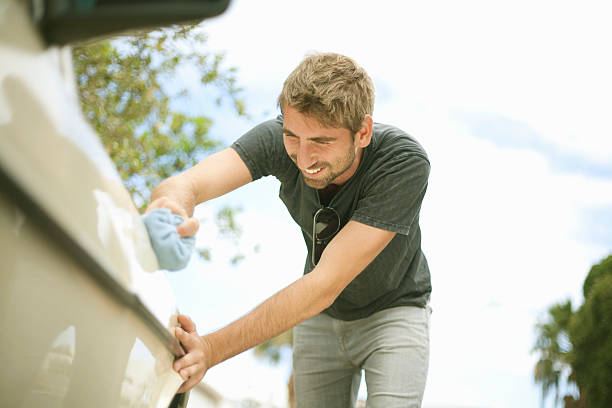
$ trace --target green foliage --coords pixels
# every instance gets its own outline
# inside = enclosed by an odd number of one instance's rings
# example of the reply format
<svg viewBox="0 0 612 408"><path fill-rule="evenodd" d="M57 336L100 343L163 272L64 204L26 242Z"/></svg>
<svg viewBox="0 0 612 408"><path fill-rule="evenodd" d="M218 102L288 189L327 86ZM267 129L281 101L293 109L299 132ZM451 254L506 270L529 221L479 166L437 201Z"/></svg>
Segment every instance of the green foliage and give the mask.
<svg viewBox="0 0 612 408"><path fill-rule="evenodd" d="M560 392L564 385L568 383L570 371L569 358L569 353L571 349L571 345L569 338L568 328L573 313L571 301L567 300L566 302L555 304L548 309L547 318L536 325L536 343L533 350L538 353L540 357L534 369L534 381L540 385L542 389L542 400L544 401L551 391L555 391L555 403L559 402Z"/></svg>
<svg viewBox="0 0 612 408"><path fill-rule="evenodd" d="M245 259L246 259L246 256L240 253L239 253L235 255L230 259L230 263L235 266L236 265Z"/></svg>
<svg viewBox="0 0 612 408"><path fill-rule="evenodd" d="M588 293L584 303L574 316L570 326L570 334L573 346L572 359L572 365L577 383L584 394L589 408L606 408L612 406L612 261L612 257L609 257L592 269L587 280L595 275L595 279L589 280ZM587 281L585 281L585 289L587 286Z"/></svg>
<svg viewBox="0 0 612 408"><path fill-rule="evenodd" d="M594 265L589 272L584 282L583 287L583 293L585 300L589 297L591 289L595 283L597 281L606 276L612 276L612 254L606 258L602 260L599 264Z"/></svg>
<svg viewBox="0 0 612 408"><path fill-rule="evenodd" d="M226 207L218 212L216 219L219 230L219 233L222 237L236 241L239 237L242 232L240 226L236 223L235 216L243 209L239 207L234 208Z"/></svg>
<svg viewBox="0 0 612 408"><path fill-rule="evenodd" d="M210 261L212 258L211 249L207 247L203 248L199 248L198 251L198 252L201 258L207 261Z"/></svg>
<svg viewBox="0 0 612 408"><path fill-rule="evenodd" d="M181 26L162 29L141 35L97 42L73 48L73 58L79 94L83 112L100 136L102 141L138 207L142 209L148 203L151 189L162 180L191 166L220 145L220 141L210 138L208 133L213 121L204 114L179 110L176 106L188 107L195 92L207 94L210 99L219 103L228 98L233 105L237 115L245 115L244 102L238 97L240 90L236 85L235 69L222 69L223 55L210 53L206 48L206 36L195 26ZM191 89L180 79L188 68L199 74L200 89Z"/></svg>
<svg viewBox="0 0 612 408"><path fill-rule="evenodd" d="M562 389L562 382L576 384L580 394L577 402L571 395L564 398L565 406L600 408L612 406L612 255L593 266L586 278L583 286L584 302L577 311L572 311L571 301L556 304L549 308L546 321L538 323L536 327L537 338L534 349L540 357L535 367L534 380L541 385L543 401L550 391L555 390L555 404L559 403L559 394Z"/></svg>
<svg viewBox="0 0 612 408"><path fill-rule="evenodd" d="M274 364L279 364L281 357L281 352L284 347L292 347L293 343L293 328L258 346L253 350L256 356L264 359Z"/></svg>
<svg viewBox="0 0 612 408"><path fill-rule="evenodd" d="M105 40L73 48L74 67L82 111L99 135L137 207L142 211L149 202L151 190L162 180L192 166L220 146L220 142L208 136L213 120L201 111L194 113L192 99L197 94L204 94L206 98L219 104L226 100L230 101L237 116L246 116L244 103L239 97L241 89L237 87L236 68L223 69L224 55L210 52L206 47L206 37L197 26L187 25L160 29L139 35ZM228 208L221 211L219 227L223 235L237 242L241 232L234 218L238 210ZM188 72L197 73L199 86L193 88L183 79ZM210 247L197 250L203 259L211 260ZM232 262L237 263L244 256L237 254Z"/></svg>

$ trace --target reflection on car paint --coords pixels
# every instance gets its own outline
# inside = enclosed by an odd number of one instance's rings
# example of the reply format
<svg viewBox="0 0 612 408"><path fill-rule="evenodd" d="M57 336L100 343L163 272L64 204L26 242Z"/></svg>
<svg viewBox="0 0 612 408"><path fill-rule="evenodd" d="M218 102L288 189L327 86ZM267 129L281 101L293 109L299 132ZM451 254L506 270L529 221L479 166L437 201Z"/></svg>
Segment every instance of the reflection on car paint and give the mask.
<svg viewBox="0 0 612 408"><path fill-rule="evenodd" d="M114 255L113 264L121 266L121 270L128 275L123 278L129 285L129 289L134 292L162 324L169 328L178 325L173 318L177 313L176 301L165 272L157 269L158 265L150 245L147 232L137 213L128 211L116 205L111 196L106 192L96 189L93 193L97 203L97 216L98 236L107 253Z"/></svg>
<svg viewBox="0 0 612 408"><path fill-rule="evenodd" d="M130 354L129 361L126 369L121 388L121 397L120 406L150 406L153 399L151 384L155 383L155 359L151 352L141 340L136 338Z"/></svg>
<svg viewBox="0 0 612 408"><path fill-rule="evenodd" d="M32 387L24 398L23 407L38 406L62 406L65 398L70 388L70 384L72 379L73 365L73 361L75 356L76 336L76 331L74 326L69 326L59 334L53 342L42 360L41 366L32 383Z"/></svg>

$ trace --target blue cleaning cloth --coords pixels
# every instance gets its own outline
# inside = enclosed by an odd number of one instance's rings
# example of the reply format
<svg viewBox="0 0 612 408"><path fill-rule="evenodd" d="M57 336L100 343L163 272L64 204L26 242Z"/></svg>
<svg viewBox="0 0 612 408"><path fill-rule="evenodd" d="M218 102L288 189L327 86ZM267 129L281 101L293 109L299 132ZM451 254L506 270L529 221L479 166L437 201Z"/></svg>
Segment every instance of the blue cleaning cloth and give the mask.
<svg viewBox="0 0 612 408"><path fill-rule="evenodd" d="M181 238L176 229L183 221L183 217L173 213L167 208L156 209L141 216L149 235L153 249L156 255L159 264L161 268L171 271L175 271L184 268L188 263L195 245L195 236L190 236Z"/></svg>

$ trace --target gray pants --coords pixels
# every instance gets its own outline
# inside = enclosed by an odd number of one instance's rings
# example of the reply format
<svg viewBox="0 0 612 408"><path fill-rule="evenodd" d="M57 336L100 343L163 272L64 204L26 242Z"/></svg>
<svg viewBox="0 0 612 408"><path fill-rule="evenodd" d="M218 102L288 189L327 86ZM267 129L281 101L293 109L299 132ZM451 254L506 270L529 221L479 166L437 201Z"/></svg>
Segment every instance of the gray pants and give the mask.
<svg viewBox="0 0 612 408"><path fill-rule="evenodd" d="M293 361L296 408L354 408L361 379L361 370L364 369L367 388L367 408L420 407L427 375L429 354L429 328L430 308L403 306L380 311L367 318L354 321L343 321L332 318L322 313L302 323L294 328Z"/></svg>

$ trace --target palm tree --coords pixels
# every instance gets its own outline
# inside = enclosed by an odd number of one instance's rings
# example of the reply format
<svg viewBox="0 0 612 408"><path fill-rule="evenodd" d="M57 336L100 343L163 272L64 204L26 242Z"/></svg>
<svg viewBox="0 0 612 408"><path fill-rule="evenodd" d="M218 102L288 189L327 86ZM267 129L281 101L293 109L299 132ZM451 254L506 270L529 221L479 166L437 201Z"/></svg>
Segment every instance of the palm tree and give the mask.
<svg viewBox="0 0 612 408"><path fill-rule="evenodd" d="M570 364L570 354L572 347L568 332L569 324L573 314L571 300L555 304L549 308L545 321L540 321L536 326L537 339L533 351L540 355L534 369L534 381L540 385L542 390L542 405L551 391L555 393L554 405L560 403L560 395L568 385L573 383L572 368Z"/></svg>

